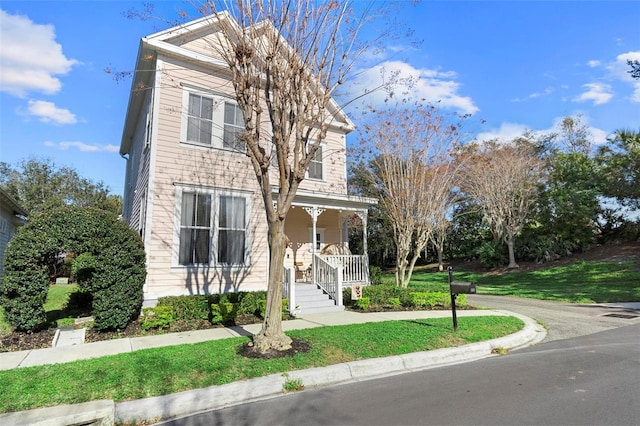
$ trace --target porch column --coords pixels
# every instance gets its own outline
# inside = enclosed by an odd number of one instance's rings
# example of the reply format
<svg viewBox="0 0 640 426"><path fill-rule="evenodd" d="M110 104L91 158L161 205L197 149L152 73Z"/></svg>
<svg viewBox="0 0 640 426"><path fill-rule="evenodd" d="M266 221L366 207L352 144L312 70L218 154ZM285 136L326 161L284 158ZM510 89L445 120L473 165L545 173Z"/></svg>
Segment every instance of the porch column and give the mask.
<svg viewBox="0 0 640 426"><path fill-rule="evenodd" d="M368 256L367 234L367 220L368 210L364 210L356 212L356 215L361 219L363 226L363 248L364 254Z"/></svg>
<svg viewBox="0 0 640 426"><path fill-rule="evenodd" d="M312 283L315 284L316 282L315 259L317 242L317 219L319 215L323 213L326 210L321 208L315 206L311 207L304 207L304 210L311 216L312 220L312 274Z"/></svg>

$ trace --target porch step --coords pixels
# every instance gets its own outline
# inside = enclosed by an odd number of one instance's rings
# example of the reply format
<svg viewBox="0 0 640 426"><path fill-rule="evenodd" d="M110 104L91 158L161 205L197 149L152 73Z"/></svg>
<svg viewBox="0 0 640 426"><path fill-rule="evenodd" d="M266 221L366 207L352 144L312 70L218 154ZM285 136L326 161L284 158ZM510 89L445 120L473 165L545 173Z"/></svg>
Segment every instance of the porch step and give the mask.
<svg viewBox="0 0 640 426"><path fill-rule="evenodd" d="M316 286L311 284L295 284L295 302L300 310L299 316L312 313L333 312L344 311L344 306L336 306L335 302L322 290Z"/></svg>

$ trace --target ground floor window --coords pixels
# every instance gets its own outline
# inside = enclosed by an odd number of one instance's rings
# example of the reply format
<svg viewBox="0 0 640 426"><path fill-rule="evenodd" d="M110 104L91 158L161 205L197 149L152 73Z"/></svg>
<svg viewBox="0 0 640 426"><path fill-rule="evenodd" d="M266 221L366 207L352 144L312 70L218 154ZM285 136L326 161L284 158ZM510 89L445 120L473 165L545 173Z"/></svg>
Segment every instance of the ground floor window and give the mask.
<svg viewBox="0 0 640 426"><path fill-rule="evenodd" d="M211 189L199 189L181 188L178 193L178 212L177 263L184 266L193 265L215 265L240 266L249 264L249 212L250 195L243 193L233 193Z"/></svg>

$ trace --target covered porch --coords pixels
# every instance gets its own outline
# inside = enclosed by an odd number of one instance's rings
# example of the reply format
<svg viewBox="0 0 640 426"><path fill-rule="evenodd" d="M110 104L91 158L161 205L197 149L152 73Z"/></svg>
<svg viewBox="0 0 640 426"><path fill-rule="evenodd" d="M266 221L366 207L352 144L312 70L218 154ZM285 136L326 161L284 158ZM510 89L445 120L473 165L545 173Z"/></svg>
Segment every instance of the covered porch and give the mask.
<svg viewBox="0 0 640 426"><path fill-rule="evenodd" d="M367 208L378 201L374 199L361 197L306 191L300 190L297 194L287 218L285 229L289 242L284 261L285 275L283 282L284 297L288 298L290 309L294 314L305 309L302 296L296 302L296 291L317 289L330 300L331 304L336 308L342 309L342 288L350 285L370 285L367 250ZM363 233L363 253L352 253L349 248L348 237L349 223L359 222Z"/></svg>

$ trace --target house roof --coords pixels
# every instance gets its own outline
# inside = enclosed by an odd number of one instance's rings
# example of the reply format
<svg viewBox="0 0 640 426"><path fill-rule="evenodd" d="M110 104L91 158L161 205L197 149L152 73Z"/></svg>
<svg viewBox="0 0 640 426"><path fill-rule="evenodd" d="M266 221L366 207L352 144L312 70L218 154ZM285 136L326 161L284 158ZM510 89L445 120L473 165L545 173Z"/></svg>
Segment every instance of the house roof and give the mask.
<svg viewBox="0 0 640 426"><path fill-rule="evenodd" d="M26 217L28 216L28 211L25 209L11 196L2 188L0 186L0 201L2 205L8 209L13 211L14 214Z"/></svg>
<svg viewBox="0 0 640 426"><path fill-rule="evenodd" d="M143 104L145 88L149 88L155 71L157 55L162 54L174 57L178 57L188 62L223 71L229 70L225 61L181 47L177 42L187 36L191 38L197 38L216 32L221 24L225 22L231 25L238 26L238 24L227 11L208 16L155 33L141 39L137 58L130 96L121 143L120 154L124 155L130 152L137 119ZM344 129L349 132L355 129L355 125L335 101L331 99L327 107L330 113L342 121ZM273 27L268 23L258 23L262 27Z"/></svg>

